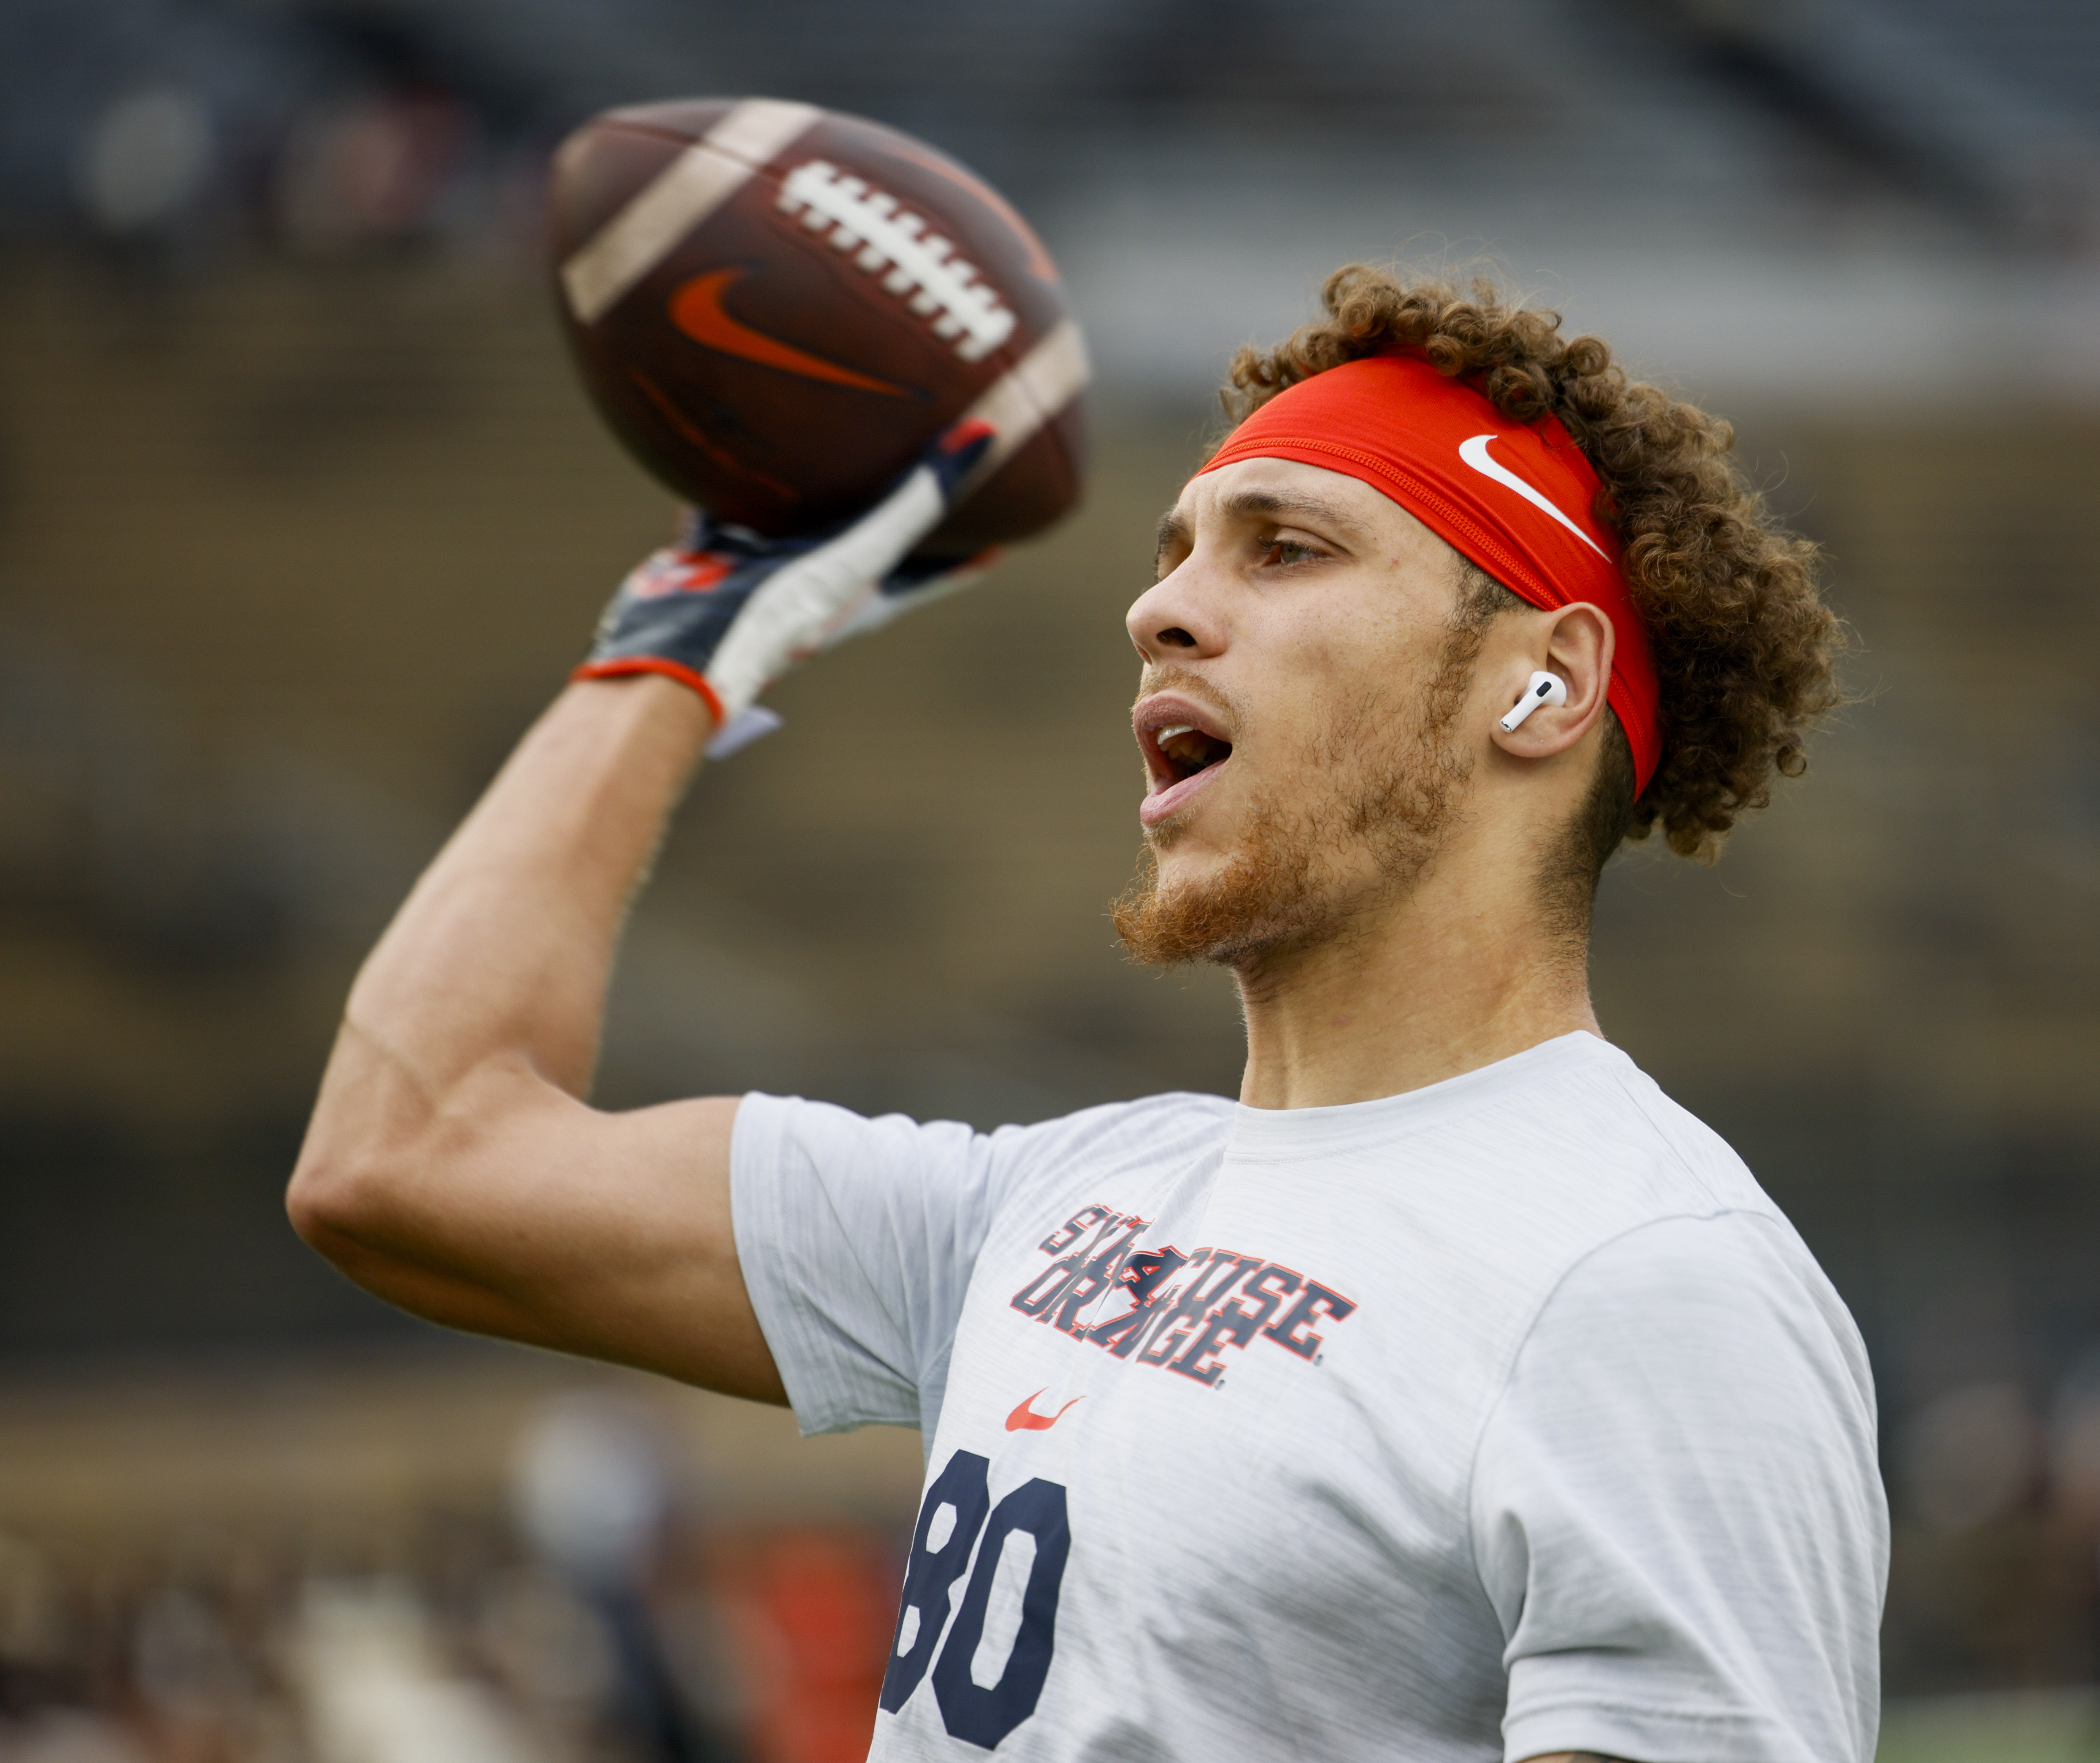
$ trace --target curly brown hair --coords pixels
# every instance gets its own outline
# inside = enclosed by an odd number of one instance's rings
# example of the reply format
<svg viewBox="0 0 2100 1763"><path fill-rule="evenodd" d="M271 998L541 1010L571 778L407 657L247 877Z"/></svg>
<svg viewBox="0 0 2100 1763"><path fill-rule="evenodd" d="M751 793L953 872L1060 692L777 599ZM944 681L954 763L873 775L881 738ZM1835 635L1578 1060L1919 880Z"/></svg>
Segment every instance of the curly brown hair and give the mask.
<svg viewBox="0 0 2100 1763"><path fill-rule="evenodd" d="M1596 786L1573 833L1590 881L1622 838L1643 838L1659 822L1671 850L1710 862L1738 818L1769 801L1773 774L1797 778L1806 768L1805 731L1838 700L1833 664L1844 642L1843 626L1818 595L1815 547L1780 527L1732 458L1732 426L1652 385L1630 380L1603 341L1588 335L1564 340L1558 312L1510 302L1491 282L1476 280L1465 293L1436 278L1352 263L1334 272L1322 290L1327 317L1267 351L1244 346L1233 359L1222 400L1236 422L1292 384L1353 359L1400 350L1420 355L1445 375L1467 379L1512 421L1557 416L1603 480L1595 515L1619 534L1630 590L1650 632L1661 685L1661 760L1636 800L1630 756L1614 717ZM1479 593L1468 590L1461 618L1484 609Z"/></svg>

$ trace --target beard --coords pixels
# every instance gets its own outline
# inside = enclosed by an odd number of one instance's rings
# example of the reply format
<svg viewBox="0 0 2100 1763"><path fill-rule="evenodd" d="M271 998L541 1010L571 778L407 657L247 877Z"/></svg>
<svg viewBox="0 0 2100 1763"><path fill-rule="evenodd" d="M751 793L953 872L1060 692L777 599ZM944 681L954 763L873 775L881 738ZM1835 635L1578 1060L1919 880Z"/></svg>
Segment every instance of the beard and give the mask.
<svg viewBox="0 0 2100 1763"><path fill-rule="evenodd" d="M1139 875L1111 907L1113 922L1129 958L1141 964L1172 967L1203 960L1235 969L1245 979L1275 959L1343 940L1365 913L1406 894L1445 844L1471 774L1471 759L1452 738L1485 630L1462 625L1448 632L1426 683L1412 699L1373 691L1338 706L1314 737L1304 774L1287 791L1271 789L1249 806L1246 831L1221 864L1205 877L1168 886L1160 880L1158 855L1179 841L1179 829L1157 827L1140 855Z"/></svg>

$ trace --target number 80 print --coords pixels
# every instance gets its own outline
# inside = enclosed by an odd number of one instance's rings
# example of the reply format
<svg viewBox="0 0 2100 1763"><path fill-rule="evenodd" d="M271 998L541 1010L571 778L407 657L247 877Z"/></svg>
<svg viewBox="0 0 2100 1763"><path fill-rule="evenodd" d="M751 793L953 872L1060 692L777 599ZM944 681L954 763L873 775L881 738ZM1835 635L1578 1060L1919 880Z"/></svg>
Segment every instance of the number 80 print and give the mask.
<svg viewBox="0 0 2100 1763"><path fill-rule="evenodd" d="M898 1629L880 1695L880 1707L894 1714L904 1706L932 1667L933 1690L950 1735L987 1749L995 1747L1035 1711L1052 1662L1058 1598L1070 1545L1065 1488L1055 1483L1033 1479L990 1507L987 1458L959 1450L929 1488L918 1515L902 1598ZM987 1611L1003 1560L1025 1537L1032 1546L1017 1626L1005 1657L984 1656ZM976 1562L951 1624L947 1620L952 1589L969 1566L974 1548Z"/></svg>

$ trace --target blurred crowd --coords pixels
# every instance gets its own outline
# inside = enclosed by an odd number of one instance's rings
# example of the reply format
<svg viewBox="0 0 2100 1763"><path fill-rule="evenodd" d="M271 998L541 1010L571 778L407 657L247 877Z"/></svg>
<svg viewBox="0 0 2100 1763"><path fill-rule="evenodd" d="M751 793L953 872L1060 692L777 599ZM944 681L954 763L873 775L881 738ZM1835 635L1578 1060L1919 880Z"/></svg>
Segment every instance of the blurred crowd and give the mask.
<svg viewBox="0 0 2100 1763"><path fill-rule="evenodd" d="M0 1528L0 1759L22 1763L840 1763L864 1756L893 1624L902 1536L867 1522L726 1523L712 1518L667 1468L649 1411L594 1393L548 1403L519 1442L508 1501L388 1513L333 1511L141 1534L60 1536ZM1890 1463L1899 1535L1886 1640L1891 1686L1910 1692L2089 1682L2100 1670L2100 1357L2073 1372L2046 1413L2010 1382L1965 1384L1894 1421Z"/></svg>
<svg viewBox="0 0 2100 1763"><path fill-rule="evenodd" d="M329 85L299 106L243 129L193 87L161 77L124 87L95 106L76 138L68 168L72 230L114 248L173 255L257 242L311 258L450 238L529 255L538 242L538 192L547 143L536 139L505 142L492 134L484 112L442 83L382 65L374 77Z"/></svg>
<svg viewBox="0 0 2100 1763"><path fill-rule="evenodd" d="M206 260L251 243L315 257L443 239L530 246L537 240L537 186L548 148L580 116L633 90L648 51L666 75L690 64L633 14L650 12L652 0L624 0L596 20L541 0L512 9L311 4L249 6L201 0L21 0L0 12L0 240L86 239L142 258Z"/></svg>
<svg viewBox="0 0 2100 1763"><path fill-rule="evenodd" d="M2093 1681L2100 1673L2100 1357L2086 1359L2065 1381L2050 1411L2042 1410L2017 1383L1992 1381L1959 1385L1906 1415L1891 1416L1889 1467L1897 1532L1885 1645L1892 1688L1910 1691L2046 1686Z"/></svg>
<svg viewBox="0 0 2100 1763"><path fill-rule="evenodd" d="M586 1397L556 1404L523 1443L513 1511L432 1510L378 1524L346 1513L294 1525L66 1543L0 1532L0 1756L12 1763L855 1763L866 1753L894 1615L898 1540L863 1525L712 1527L678 1506L638 1416Z"/></svg>
<svg viewBox="0 0 2100 1763"><path fill-rule="evenodd" d="M2100 51L2080 8L2057 1L1806 0L1772 7L1687 0L1483 0L1464 10L1388 1L1044 0L1025 8L967 0L791 0L764 9L699 0L13 0L0 13L0 238L68 236L186 252L255 238L318 253L437 237L510 240L531 232L538 167L566 130L606 105L700 91L775 90L882 117L942 142L1025 202L1079 183L1110 200L1140 164L1154 178L1184 158L1242 182L1323 161L1325 182L1388 162L1401 180L1451 181L1449 143L1464 139L1465 210L1489 226L1496 186L1640 235L1665 214L1784 230L1815 212L1855 244L1905 209L1938 216L1937 249L1960 237L2054 258L2087 254L2100 234L2100 125L2091 75ZM1621 188L1615 223L1590 200L1599 177Z"/></svg>

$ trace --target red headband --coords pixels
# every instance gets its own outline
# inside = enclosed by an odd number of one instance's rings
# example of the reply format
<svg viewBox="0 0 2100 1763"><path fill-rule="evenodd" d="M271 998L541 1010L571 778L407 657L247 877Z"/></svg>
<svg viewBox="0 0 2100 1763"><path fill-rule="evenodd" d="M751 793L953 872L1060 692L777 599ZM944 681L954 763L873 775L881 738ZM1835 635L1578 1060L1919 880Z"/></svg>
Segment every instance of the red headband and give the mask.
<svg viewBox="0 0 2100 1763"><path fill-rule="evenodd" d="M1600 486L1594 469L1555 417L1524 425L1502 416L1484 396L1414 356L1392 355L1356 359L1298 382L1260 408L1235 430L1202 471L1254 457L1289 459L1356 478L1388 496L1513 593L1544 610L1587 601L1608 617L1617 637L1608 697L1630 743L1639 791L1645 789L1660 758L1657 678L1647 633L1624 579L1616 539L1590 513Z"/></svg>

